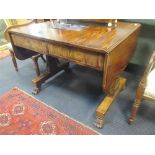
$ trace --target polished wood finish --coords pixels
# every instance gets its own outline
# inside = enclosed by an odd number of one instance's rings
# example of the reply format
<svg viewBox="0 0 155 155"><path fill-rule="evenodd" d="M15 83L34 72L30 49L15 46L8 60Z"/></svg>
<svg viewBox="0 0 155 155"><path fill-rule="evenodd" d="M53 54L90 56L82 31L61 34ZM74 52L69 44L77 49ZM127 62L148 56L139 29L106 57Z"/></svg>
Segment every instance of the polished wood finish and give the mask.
<svg viewBox="0 0 155 155"><path fill-rule="evenodd" d="M24 38L26 37L20 36L12 35L12 38L14 42L14 45L17 46L28 49L32 51L33 51L43 54L47 54L46 45L46 43L44 42L29 38Z"/></svg>
<svg viewBox="0 0 155 155"><path fill-rule="evenodd" d="M118 95L120 91L124 86L126 80L123 78L121 78L121 74L127 65L134 52L136 45L140 28L140 24L128 23L122 22L118 22L116 27L98 26L93 25L85 27L81 30L69 30L53 28L50 22L45 23L37 24L13 29L9 31L14 47L18 47L35 50L40 53L42 52L48 56L52 57L53 60L49 60L48 63L55 62L58 62L58 58L62 58L76 63L88 67L90 67L103 72L103 78L102 87L104 92L108 95L106 99L101 102L101 106L97 109L96 116L97 122L96 127L101 127L104 125L97 119L103 120L106 112L113 101ZM35 86L38 83L39 87L37 86L39 88L42 82L44 82L47 76L47 73L44 77L39 77L39 80L34 80L39 82L35 82ZM112 98L107 104L107 98ZM56 63L54 68L58 68ZM49 73L53 76L53 71ZM102 109L106 109L103 113ZM34 46L32 45L34 41Z"/></svg>
<svg viewBox="0 0 155 155"><path fill-rule="evenodd" d="M40 71L38 61L39 58L42 58L43 61L46 62L45 59L44 59L42 54L38 54L37 52L27 49L16 46L14 46L12 36L10 36L10 41L12 45L12 48L14 49L9 49L9 50L11 54L13 63L16 70L17 72L18 70L18 65L17 67L16 57L20 60L25 60L29 58L31 58L34 64L35 72L36 70L36 75L38 76L40 75Z"/></svg>
<svg viewBox="0 0 155 155"><path fill-rule="evenodd" d="M104 26L89 26L80 31L69 30L59 29L53 29L50 23L51 22L45 22L47 23L33 24L26 26L15 28L10 30L10 33L15 34L19 36L23 36L26 38L35 39L39 41L40 40L47 43L51 44L66 45L73 47L76 47L82 49L89 50L89 52L95 52L104 54L109 53L121 43L129 37L134 32L139 30L140 24L127 23L123 22L118 22L117 27L115 28L111 28Z"/></svg>
<svg viewBox="0 0 155 155"><path fill-rule="evenodd" d="M133 55L135 50L137 40L139 32L139 28L137 31L135 31L131 34L119 44L115 47L116 48L111 47L111 51L109 54L105 55L104 71L103 76L103 84L102 86L105 91L106 92L112 94L115 92L115 88L118 83L118 79L123 70L127 67L129 61Z"/></svg>
<svg viewBox="0 0 155 155"><path fill-rule="evenodd" d="M36 72L37 75L41 74L40 73L38 62L38 58L40 58L40 56L43 60L43 55L39 54L35 52L36 50L36 48L28 49L26 50L22 48L16 47L11 47L13 46L9 45L10 46L8 50L10 51L12 59L12 61L16 71L18 72L18 68L16 58L18 58L20 60L24 60L30 58L32 58ZM12 25L6 28L4 32L4 36L5 38L8 42L12 42L12 35L10 38L9 33L9 31L13 28L17 28L30 25L33 23L37 23L37 21L35 20L20 20L20 23L18 23L14 25ZM34 47L35 43L34 41L33 46Z"/></svg>
<svg viewBox="0 0 155 155"><path fill-rule="evenodd" d="M115 99L116 99L120 92L120 91L124 89L126 81L126 79L122 77L120 77L118 81L118 86L114 93L113 94L113 95L110 94L105 97L104 99L97 108L96 111L96 119L95 124L98 128L102 128L104 124L104 118L111 105Z"/></svg>
<svg viewBox="0 0 155 155"><path fill-rule="evenodd" d="M144 72L144 74L140 82L136 92L136 95L134 103L132 107L131 114L129 118L128 123L131 124L135 119L140 106L142 102L142 100L147 100L155 103L155 98L152 97L147 95L146 93L145 95L145 91L147 84L147 78L149 74L152 69L152 68L155 63L155 53L154 51L147 66Z"/></svg>
<svg viewBox="0 0 155 155"><path fill-rule="evenodd" d="M103 70L103 66L104 58L103 54L93 52L89 52L89 51L73 47L71 47L64 45L58 46L60 45L54 44L48 44L49 54L50 55L60 58L62 58L72 61L81 65L90 67L95 69L103 71L101 70Z"/></svg>

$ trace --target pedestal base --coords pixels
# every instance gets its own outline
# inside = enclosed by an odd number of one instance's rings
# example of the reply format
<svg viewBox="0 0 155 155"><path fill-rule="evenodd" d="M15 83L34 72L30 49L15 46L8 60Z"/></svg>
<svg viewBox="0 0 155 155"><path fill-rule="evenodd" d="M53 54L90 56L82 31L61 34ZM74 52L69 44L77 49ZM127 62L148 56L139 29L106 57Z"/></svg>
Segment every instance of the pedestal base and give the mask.
<svg viewBox="0 0 155 155"><path fill-rule="evenodd" d="M124 89L126 81L126 79L122 77L120 77L118 81L118 87L112 95L107 95L100 104L97 108L96 111L96 118L95 123L94 123L97 128L103 128L104 124L104 119L105 115L107 112L109 108L113 102L117 97L119 95L120 91Z"/></svg>
<svg viewBox="0 0 155 155"><path fill-rule="evenodd" d="M67 73L69 70L69 62L64 61L60 61L57 59L52 57L48 57L47 60L48 61L47 64L47 68L46 72L41 74L37 77L34 79L32 81L34 88L32 93L35 95L39 93L41 90L41 86L45 81L59 72L63 70L65 70Z"/></svg>

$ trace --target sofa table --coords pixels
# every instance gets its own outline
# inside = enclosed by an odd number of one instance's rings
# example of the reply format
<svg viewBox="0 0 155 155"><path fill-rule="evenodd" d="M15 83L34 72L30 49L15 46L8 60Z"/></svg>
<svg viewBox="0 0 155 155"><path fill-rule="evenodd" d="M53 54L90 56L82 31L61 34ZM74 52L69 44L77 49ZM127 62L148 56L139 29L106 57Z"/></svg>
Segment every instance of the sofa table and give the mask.
<svg viewBox="0 0 155 155"><path fill-rule="evenodd" d="M136 23L118 22L116 27L98 26L97 25L81 26L78 28L74 25L69 28L52 28L51 23L47 22L11 29L9 32L10 39L14 50L18 50L20 48L32 50L47 56L47 68L46 72L42 74L32 81L35 87L36 93L40 92L41 84L46 80L58 72L63 69L66 70L68 69L69 63L65 61L60 63L59 58L65 60L75 62L75 63L101 71L103 76L102 85L103 90L107 95L96 109L96 117L95 124L97 128L102 128L104 124L104 119L105 115L109 108L112 103L119 94L119 93L125 86L126 79L120 75L128 64L130 60L134 53L136 46L141 25Z"/></svg>

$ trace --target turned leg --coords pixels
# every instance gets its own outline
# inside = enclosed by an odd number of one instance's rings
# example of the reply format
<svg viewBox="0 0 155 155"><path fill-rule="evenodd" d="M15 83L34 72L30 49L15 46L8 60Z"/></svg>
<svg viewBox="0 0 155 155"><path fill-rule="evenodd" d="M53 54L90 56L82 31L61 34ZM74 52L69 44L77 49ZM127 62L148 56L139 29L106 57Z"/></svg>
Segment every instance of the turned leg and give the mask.
<svg viewBox="0 0 155 155"><path fill-rule="evenodd" d="M33 82L34 87L33 88L32 94L35 95L37 95L41 90L41 83L37 83Z"/></svg>
<svg viewBox="0 0 155 155"><path fill-rule="evenodd" d="M136 98L132 107L131 114L128 121L128 124L131 125L131 124L135 119L140 106L142 102L142 100L137 99Z"/></svg>
<svg viewBox="0 0 155 155"><path fill-rule="evenodd" d="M109 93L103 100L97 108L96 111L96 118L95 123L94 123L97 128L102 128L104 125L104 118L108 110L113 102L117 97L119 95L120 91L124 89L126 81L126 79L122 77L121 77L117 79L111 87L111 89Z"/></svg>
<svg viewBox="0 0 155 155"><path fill-rule="evenodd" d="M12 60L14 66L16 71L18 72L18 68L15 55L13 51L11 50L9 50L11 54Z"/></svg>
<svg viewBox="0 0 155 155"><path fill-rule="evenodd" d="M38 76L40 75L40 71L38 61L38 56L32 56L32 60L33 60L36 73L37 77Z"/></svg>
<svg viewBox="0 0 155 155"><path fill-rule="evenodd" d="M142 80L139 85L136 93L136 97L134 103L132 107L131 114L129 118L128 122L129 126L135 119L140 106L142 102L143 96L145 89L145 85L146 85L143 80Z"/></svg>

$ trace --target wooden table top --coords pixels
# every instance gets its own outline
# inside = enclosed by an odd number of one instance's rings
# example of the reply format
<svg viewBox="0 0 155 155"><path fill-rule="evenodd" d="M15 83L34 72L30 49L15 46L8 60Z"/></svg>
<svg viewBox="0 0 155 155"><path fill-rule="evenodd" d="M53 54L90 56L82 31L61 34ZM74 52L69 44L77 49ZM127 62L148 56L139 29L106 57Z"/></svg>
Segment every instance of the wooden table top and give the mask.
<svg viewBox="0 0 155 155"><path fill-rule="evenodd" d="M134 23L118 22L116 28L112 28L104 26L97 26L91 25L93 26L88 26L80 30L72 30L60 29L52 28L50 21L45 23L42 23L34 24L27 26L20 27L11 29L10 32L16 34L29 37L32 38L36 38L40 40L51 42L59 43L72 46L77 47L84 49L91 50L102 53L108 53L111 51L124 40L140 27L140 24Z"/></svg>

